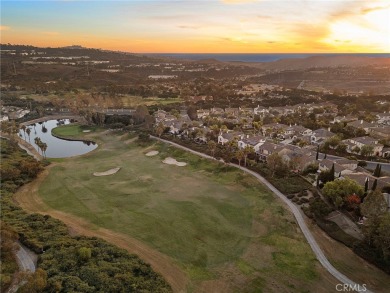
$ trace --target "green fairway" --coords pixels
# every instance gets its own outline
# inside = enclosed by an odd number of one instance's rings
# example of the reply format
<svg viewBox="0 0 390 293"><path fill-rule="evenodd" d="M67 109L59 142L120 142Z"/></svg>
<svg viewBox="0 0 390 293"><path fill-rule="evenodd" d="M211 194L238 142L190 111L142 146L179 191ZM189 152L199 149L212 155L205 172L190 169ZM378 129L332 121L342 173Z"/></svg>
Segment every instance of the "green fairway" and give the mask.
<svg viewBox="0 0 390 293"><path fill-rule="evenodd" d="M224 279L226 270L246 281L249 290L251 286L269 288L273 280L277 280L289 288L291 284L300 284L301 288L312 288L316 282L322 282L315 264L315 258L296 225L291 214L285 210L271 193L253 177L249 176L234 168L227 168L222 164L206 160L164 144L152 142L146 146L139 146L136 140L127 135L121 136L98 132L88 134L88 139L95 139L99 144L98 150L85 156L66 159L52 168L49 175L40 187L39 194L50 207L81 217L96 225L137 238L176 260L187 273L195 284L206 279ZM64 135L83 134L77 126L66 126L56 129L55 133ZM168 156L187 163L185 167L167 165L161 162ZM103 172L116 167L121 167L118 173L108 176L94 177L93 172ZM151 150L156 150L160 152L157 156L148 157L144 154ZM239 286L231 279L232 286Z"/></svg>
<svg viewBox="0 0 390 293"><path fill-rule="evenodd" d="M80 135L86 130L93 131L97 128L95 127L86 127L88 126L81 127L80 125L76 124L68 124L70 125L66 125L59 127L57 127L52 130L52 134L56 135L57 136L70 137Z"/></svg>

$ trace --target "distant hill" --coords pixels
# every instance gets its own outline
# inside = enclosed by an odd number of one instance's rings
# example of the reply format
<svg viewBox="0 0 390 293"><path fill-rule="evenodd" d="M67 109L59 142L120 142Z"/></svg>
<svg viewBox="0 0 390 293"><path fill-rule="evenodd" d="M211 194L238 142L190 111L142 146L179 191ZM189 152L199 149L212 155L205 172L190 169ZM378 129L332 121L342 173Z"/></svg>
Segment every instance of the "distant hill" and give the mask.
<svg viewBox="0 0 390 293"><path fill-rule="evenodd" d="M80 45L73 45L69 46L59 47L62 49L87 49L87 48Z"/></svg>
<svg viewBox="0 0 390 293"><path fill-rule="evenodd" d="M379 57L353 56L343 56L337 55L335 56L315 56L304 58L297 58L283 59L276 61L271 62L253 63L245 63L248 65L263 69L270 70L296 70L314 68L318 68L341 67L345 66L348 67L359 67L373 65L383 65L390 66L390 58Z"/></svg>

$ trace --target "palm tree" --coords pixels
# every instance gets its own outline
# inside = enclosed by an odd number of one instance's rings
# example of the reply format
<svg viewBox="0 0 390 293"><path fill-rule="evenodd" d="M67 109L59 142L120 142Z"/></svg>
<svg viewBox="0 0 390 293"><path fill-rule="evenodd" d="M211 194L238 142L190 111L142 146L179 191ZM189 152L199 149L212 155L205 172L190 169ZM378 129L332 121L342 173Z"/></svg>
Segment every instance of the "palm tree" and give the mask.
<svg viewBox="0 0 390 293"><path fill-rule="evenodd" d="M215 141L211 140L207 143L207 145L209 150L212 154L212 157L214 157L215 152L217 145Z"/></svg>
<svg viewBox="0 0 390 293"><path fill-rule="evenodd" d="M240 149L236 151L235 156L239 162L239 166L241 166L241 161L245 156L244 151Z"/></svg>
<svg viewBox="0 0 390 293"><path fill-rule="evenodd" d="M46 153L47 147L48 147L46 143L41 143L41 148L45 158L46 158Z"/></svg>
<svg viewBox="0 0 390 293"><path fill-rule="evenodd" d="M26 127L27 126L23 125L21 127L22 132L23 130L24 136L24 140L26 140Z"/></svg>
<svg viewBox="0 0 390 293"><path fill-rule="evenodd" d="M155 130L155 131L159 138L160 136L161 138L162 133L163 133L165 128L163 124L160 122L157 126Z"/></svg>
<svg viewBox="0 0 390 293"><path fill-rule="evenodd" d="M42 142L40 138L38 137L37 136L34 140L35 143L39 149L40 151L41 149L42 153L43 155L42 146Z"/></svg>
<svg viewBox="0 0 390 293"><path fill-rule="evenodd" d="M26 132L29 138L29 143L30 141L30 136L31 130L32 129L28 128L27 127Z"/></svg>
<svg viewBox="0 0 390 293"><path fill-rule="evenodd" d="M247 159L248 155L254 153L255 151L253 147L249 145L248 145L243 149L244 155L244 164L246 167L247 163Z"/></svg>

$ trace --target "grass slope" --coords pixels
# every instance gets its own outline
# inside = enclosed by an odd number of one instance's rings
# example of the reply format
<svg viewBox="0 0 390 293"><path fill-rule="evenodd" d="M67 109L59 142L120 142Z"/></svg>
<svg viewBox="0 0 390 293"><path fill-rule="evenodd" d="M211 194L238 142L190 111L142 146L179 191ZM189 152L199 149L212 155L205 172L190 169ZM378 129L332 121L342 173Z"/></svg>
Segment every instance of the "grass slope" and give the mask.
<svg viewBox="0 0 390 293"><path fill-rule="evenodd" d="M196 289L203 280L222 280L231 289L242 291L262 290L266 292L301 291L319 288L326 290L332 288L329 281L324 281L321 277L313 254L299 231L291 214L284 209L271 193L254 178L234 168L227 168L221 164L203 159L188 153L163 144L152 144L142 147L127 137L97 132L87 135L99 142L99 148L95 153L76 158L70 158L55 166L41 186L39 192L44 201L51 207L83 218L99 226L129 235L147 243L159 251L175 259L185 270L193 281L192 289ZM167 155L188 163L186 167L166 165L161 162ZM82 133L77 127L65 126L55 130L57 134L76 135ZM94 177L91 173L104 171L118 166L122 169L113 176ZM158 156L147 158L144 154L153 149L160 152Z"/></svg>

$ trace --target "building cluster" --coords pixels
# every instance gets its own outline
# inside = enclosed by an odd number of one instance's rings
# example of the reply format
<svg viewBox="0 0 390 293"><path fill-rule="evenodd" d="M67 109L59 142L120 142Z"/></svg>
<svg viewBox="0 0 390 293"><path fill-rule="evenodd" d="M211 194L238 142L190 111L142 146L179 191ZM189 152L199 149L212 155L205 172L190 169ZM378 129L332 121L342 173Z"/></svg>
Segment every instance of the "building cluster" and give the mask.
<svg viewBox="0 0 390 293"><path fill-rule="evenodd" d="M375 178L363 168L359 167L357 160L337 159L320 159L317 153L318 147L328 142L337 135L328 128L310 129L300 125L288 125L280 123L263 124L255 119L255 115L262 117L277 112L283 115L302 110L311 113L314 109L322 108L334 114L335 108L331 103L314 104L267 108L260 106L253 108L221 108L201 109L196 112L198 120L191 120L185 109L174 114L161 110L155 112L155 125L163 125L169 133L186 139L190 139L197 143L206 143L210 140L215 140L221 145L228 145L232 143L239 149L250 147L259 159L265 162L270 155L277 153L293 171L302 171L310 165L318 165L320 170L329 170L334 166L335 178L350 177L364 186L368 181L371 187L375 180L378 187L382 187L390 184L390 177ZM390 113L377 114L377 122L370 123L350 117L340 117L334 115L333 123L345 122L350 127L363 130L367 135L342 140L338 142L347 153L374 156L390 157L390 148L386 148L379 142L381 138L390 139L390 134L384 135L390 128ZM229 130L226 125L240 125Z"/></svg>
<svg viewBox="0 0 390 293"><path fill-rule="evenodd" d="M0 122L2 122L10 120L14 120L22 118L29 113L30 113L30 110L21 108L20 107L10 106L2 106L1 109L0 114L1 112L0 118Z"/></svg>

